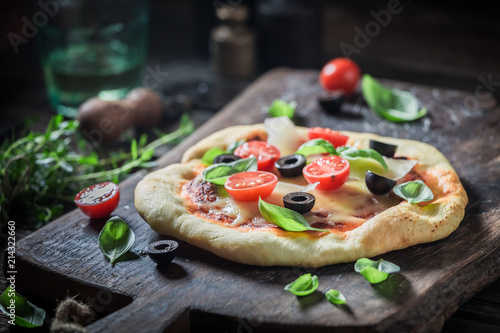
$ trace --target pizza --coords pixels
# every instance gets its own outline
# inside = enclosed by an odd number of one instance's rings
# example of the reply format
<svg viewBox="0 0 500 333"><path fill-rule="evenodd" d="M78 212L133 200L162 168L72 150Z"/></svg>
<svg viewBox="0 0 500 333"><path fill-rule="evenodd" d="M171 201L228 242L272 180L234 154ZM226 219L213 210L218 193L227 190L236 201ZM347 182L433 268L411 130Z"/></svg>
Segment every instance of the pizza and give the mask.
<svg viewBox="0 0 500 333"><path fill-rule="evenodd" d="M180 162L149 173L138 184L135 191L135 205L139 213L152 229L160 234L172 236L232 261L249 265L318 267L339 263L343 263L441 239L452 233L463 219L467 196L458 176L444 155L431 145L417 141L379 136L374 134L295 126L287 117L266 119L264 124L234 126L221 130L205 138L185 152ZM424 186L430 196L420 201L398 195L396 189L404 192L406 184L418 184ZM276 163L297 155L304 156L306 161L295 174L288 174ZM286 195L299 195L298 201L312 197L313 205L303 212L283 202ZM222 156L237 156L234 160L208 165L216 161L208 155ZM390 157L383 156L377 149L376 144L394 148ZM234 171L236 163L244 169ZM283 165L298 162L293 158ZM368 178L375 178L375 188Z"/></svg>

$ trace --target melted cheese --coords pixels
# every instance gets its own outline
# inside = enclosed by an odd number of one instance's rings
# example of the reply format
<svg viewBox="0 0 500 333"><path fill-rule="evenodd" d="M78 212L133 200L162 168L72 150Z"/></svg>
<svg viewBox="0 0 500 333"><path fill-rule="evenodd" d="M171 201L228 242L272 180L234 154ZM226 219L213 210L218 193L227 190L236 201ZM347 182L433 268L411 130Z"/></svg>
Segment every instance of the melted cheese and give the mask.
<svg viewBox="0 0 500 333"><path fill-rule="evenodd" d="M316 202L312 211L303 215L312 226L324 228L328 227L341 231L351 230L361 225L368 219L392 206L396 205L400 200L386 195L382 196L374 196L367 189L364 181L355 177L350 177L340 189L332 191L311 190L310 193L316 197ZM242 202L233 200L223 189L218 193L216 201L191 202L191 211L200 210L204 212L203 217L219 222L218 216L225 216L223 223L231 227L247 227L260 228L265 227L278 228L273 224L269 223L262 217L258 208L258 202ZM289 193L303 190L308 185L302 176L294 178L281 178L273 192L265 201L275 205L283 206L282 197ZM201 182L200 176L194 182Z"/></svg>

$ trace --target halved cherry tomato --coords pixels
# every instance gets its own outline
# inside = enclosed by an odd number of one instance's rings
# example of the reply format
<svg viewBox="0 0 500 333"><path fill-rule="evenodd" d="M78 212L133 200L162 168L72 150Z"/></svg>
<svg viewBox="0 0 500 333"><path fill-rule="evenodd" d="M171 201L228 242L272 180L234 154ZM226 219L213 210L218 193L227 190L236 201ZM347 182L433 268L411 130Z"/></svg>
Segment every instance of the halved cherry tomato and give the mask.
<svg viewBox="0 0 500 333"><path fill-rule="evenodd" d="M308 136L309 140L320 138L330 142L335 148L345 145L348 139L348 137L344 135L337 131L334 131L328 128L315 127L308 129Z"/></svg>
<svg viewBox="0 0 500 333"><path fill-rule="evenodd" d="M322 69L320 73L320 83L325 91L343 91L344 94L348 95L352 93L358 84L361 74L361 72L357 64L347 58L335 58L328 62Z"/></svg>
<svg viewBox="0 0 500 333"><path fill-rule="evenodd" d="M234 155L238 156L242 158L247 158L253 155L257 158L258 170L267 171L271 169L274 165L275 161L279 159L280 155L280 152L278 148L264 141L254 140L252 141L248 141L237 147L235 151L234 150Z"/></svg>
<svg viewBox="0 0 500 333"><path fill-rule="evenodd" d="M232 198L239 201L255 201L259 199L259 197L266 198L272 193L278 181L278 177L270 172L260 171L245 171L247 172L242 172L231 175L225 182L224 187Z"/></svg>
<svg viewBox="0 0 500 333"><path fill-rule="evenodd" d="M346 181L350 172L350 166L348 161L339 156L334 155L332 156L324 157L314 161L308 165L303 169L303 175L308 183L312 183L319 182L316 188L322 190L334 190L340 188Z"/></svg>
<svg viewBox="0 0 500 333"><path fill-rule="evenodd" d="M92 218L97 219L107 217L115 210L119 203L120 195L118 185L111 182L106 182L102 183L96 184L82 190L76 195L74 201L83 213Z"/></svg>

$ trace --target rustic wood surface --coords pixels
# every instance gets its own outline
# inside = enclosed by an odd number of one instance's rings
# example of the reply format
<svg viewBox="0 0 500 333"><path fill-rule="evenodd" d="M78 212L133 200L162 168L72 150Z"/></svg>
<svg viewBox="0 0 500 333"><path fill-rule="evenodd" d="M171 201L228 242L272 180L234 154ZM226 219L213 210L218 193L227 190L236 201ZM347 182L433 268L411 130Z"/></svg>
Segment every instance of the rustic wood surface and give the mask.
<svg viewBox="0 0 500 333"><path fill-rule="evenodd" d="M56 301L70 295L91 304L96 311L95 318L86 318L90 332L198 332L210 330L216 332L302 332L306 330L346 332L439 332L445 320L464 302L500 276L500 134L499 130L500 113L491 96L383 80L386 84L412 91L429 110L429 116L412 123L396 124L381 120L367 108L359 97L345 104L341 114L334 116L323 113L317 104L316 97L320 89L317 83L317 72L279 69L266 74L192 135L160 160L162 166L178 161L185 150L200 139L215 131L231 125L261 122L265 117L265 107L277 98L297 101L298 122L307 126L319 126L356 131L364 131L427 142L441 150L451 162L460 176L469 196L469 202L464 220L456 231L446 239L385 254L383 258L401 265L402 272L377 285L371 285L353 270L353 264L339 264L316 269L306 269L295 267L261 267L236 264L182 242L179 254L168 267L159 268L141 254L148 243L164 237L154 233L140 217L133 206L134 187L146 172L138 172L120 185L122 195L120 205L114 214L123 217L135 232L137 239L132 251L137 254L135 260L118 262L113 268L98 249L97 237L105 221L90 220L76 209L21 240L17 245L17 285L31 301L53 308ZM298 298L283 290L284 286L306 272L319 275L319 291L307 297ZM330 288L340 289L348 299L347 306L333 306L320 293Z"/></svg>

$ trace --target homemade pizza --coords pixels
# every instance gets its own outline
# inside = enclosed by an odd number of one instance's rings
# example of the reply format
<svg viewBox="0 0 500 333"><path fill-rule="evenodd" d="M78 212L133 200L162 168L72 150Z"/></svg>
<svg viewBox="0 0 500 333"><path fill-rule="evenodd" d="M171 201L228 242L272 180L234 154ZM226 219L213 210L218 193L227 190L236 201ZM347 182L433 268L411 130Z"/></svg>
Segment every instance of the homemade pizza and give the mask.
<svg viewBox="0 0 500 333"><path fill-rule="evenodd" d="M239 263L268 266L273 265L316 267L352 261L444 238L454 231L462 220L467 202L467 195L456 173L448 161L436 148L422 142L378 136L374 134L332 130L325 128L307 128L295 126L288 117L268 118L263 124L230 127L210 135L185 152L181 162L150 173L141 180L135 189L135 204L139 213L155 232L177 238L214 253L219 256Z"/></svg>

